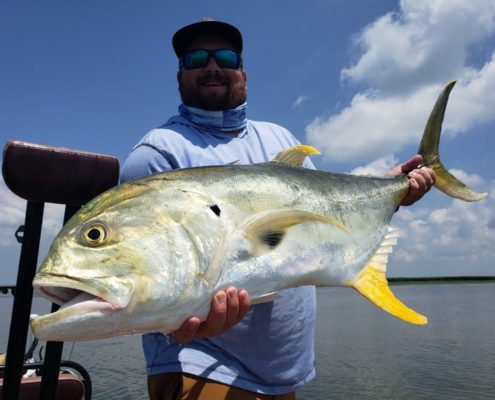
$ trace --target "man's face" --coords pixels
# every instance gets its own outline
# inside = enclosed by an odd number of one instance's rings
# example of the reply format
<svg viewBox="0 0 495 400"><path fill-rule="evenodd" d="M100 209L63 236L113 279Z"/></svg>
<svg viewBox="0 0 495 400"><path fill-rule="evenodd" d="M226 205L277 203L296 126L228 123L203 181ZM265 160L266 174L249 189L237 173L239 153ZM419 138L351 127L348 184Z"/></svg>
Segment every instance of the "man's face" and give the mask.
<svg viewBox="0 0 495 400"><path fill-rule="evenodd" d="M236 69L220 68L212 56L205 67L188 70L182 67L179 71L177 77L179 85L179 90L182 100L186 105L212 111L216 111L235 108L245 102L247 89L245 72L240 68ZM192 41L186 49L186 52L197 49L215 50L218 49L230 49L234 50L233 46L224 38L214 35L208 35L199 37Z"/></svg>

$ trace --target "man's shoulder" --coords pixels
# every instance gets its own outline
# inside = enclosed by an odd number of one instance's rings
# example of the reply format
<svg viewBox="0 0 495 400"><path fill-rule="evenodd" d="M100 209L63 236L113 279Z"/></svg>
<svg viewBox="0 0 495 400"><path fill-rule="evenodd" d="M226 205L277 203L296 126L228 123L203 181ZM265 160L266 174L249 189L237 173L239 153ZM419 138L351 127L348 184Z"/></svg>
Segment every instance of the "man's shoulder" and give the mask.
<svg viewBox="0 0 495 400"><path fill-rule="evenodd" d="M279 144L283 147L293 146L299 144L298 140L295 137L288 129L278 124L271 122L261 121L257 121L249 120L250 128L255 133L266 142L267 141L269 142L274 141Z"/></svg>
<svg viewBox="0 0 495 400"><path fill-rule="evenodd" d="M180 141L183 141L185 136L187 135L184 129L181 129L181 126L177 124L166 123L159 127L151 129L140 141L137 145L143 144L152 145L158 147L160 147L169 143Z"/></svg>
<svg viewBox="0 0 495 400"><path fill-rule="evenodd" d="M179 160L181 153L187 145L184 134L180 129L180 124L166 123L164 125L150 130L138 141L124 162L121 173L121 181L126 181L134 179L153 173L160 172L180 167Z"/></svg>
<svg viewBox="0 0 495 400"><path fill-rule="evenodd" d="M252 126L253 126L260 129L267 129L279 132L290 133L287 128L275 123L266 121L250 120L248 120L248 123L252 124Z"/></svg>

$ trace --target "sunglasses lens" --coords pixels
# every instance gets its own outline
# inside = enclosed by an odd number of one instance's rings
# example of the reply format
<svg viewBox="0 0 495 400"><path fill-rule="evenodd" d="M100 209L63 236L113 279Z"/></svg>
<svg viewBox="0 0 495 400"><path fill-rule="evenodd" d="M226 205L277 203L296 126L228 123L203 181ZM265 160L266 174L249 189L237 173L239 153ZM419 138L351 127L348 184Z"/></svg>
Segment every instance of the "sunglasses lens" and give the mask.
<svg viewBox="0 0 495 400"><path fill-rule="evenodd" d="M185 54L183 59L183 63L186 69L191 69L203 67L208 64L209 53L205 50L196 50Z"/></svg>
<svg viewBox="0 0 495 400"><path fill-rule="evenodd" d="M224 68L237 69L239 66L239 56L236 52L226 49L221 50L217 50L215 53L215 59L219 67Z"/></svg>
<svg viewBox="0 0 495 400"><path fill-rule="evenodd" d="M219 67L222 68L236 69L240 67L240 55L234 51L229 49L211 50L198 49L187 53L183 56L182 63L185 69L192 69L205 67L208 63L209 57L214 56L216 62Z"/></svg>

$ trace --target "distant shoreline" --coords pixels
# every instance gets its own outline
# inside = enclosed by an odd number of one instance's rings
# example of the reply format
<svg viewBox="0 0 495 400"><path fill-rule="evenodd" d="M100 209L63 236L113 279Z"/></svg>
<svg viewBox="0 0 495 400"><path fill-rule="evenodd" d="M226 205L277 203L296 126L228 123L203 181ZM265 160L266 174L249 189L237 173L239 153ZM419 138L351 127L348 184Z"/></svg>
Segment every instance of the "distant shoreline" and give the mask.
<svg viewBox="0 0 495 400"><path fill-rule="evenodd" d="M393 285L410 284L431 284L454 283L480 283L495 282L495 276L448 276L446 277L391 277L387 278L388 282Z"/></svg>

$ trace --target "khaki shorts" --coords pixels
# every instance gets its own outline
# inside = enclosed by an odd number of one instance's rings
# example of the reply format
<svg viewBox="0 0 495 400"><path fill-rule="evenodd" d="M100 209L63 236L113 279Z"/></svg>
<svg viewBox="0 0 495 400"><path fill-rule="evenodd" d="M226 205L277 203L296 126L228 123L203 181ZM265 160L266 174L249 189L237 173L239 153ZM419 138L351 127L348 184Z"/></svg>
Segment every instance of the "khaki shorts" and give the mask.
<svg viewBox="0 0 495 400"><path fill-rule="evenodd" d="M295 392L281 395L269 395L252 392L217 382L204 378L182 373L165 373L161 374L148 376L148 389L150 400L252 400L296 400Z"/></svg>

